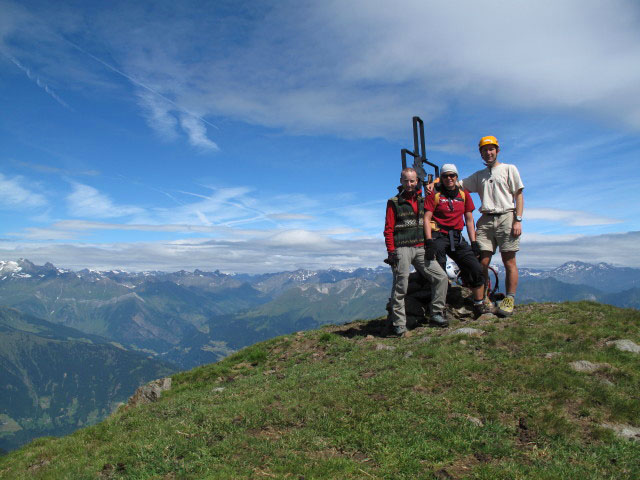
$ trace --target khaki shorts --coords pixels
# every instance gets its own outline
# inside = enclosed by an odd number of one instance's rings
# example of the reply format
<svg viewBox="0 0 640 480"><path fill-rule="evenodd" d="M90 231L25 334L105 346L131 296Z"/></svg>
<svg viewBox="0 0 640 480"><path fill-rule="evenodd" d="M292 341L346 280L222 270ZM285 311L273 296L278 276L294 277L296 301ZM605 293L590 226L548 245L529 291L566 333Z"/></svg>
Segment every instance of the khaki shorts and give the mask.
<svg viewBox="0 0 640 480"><path fill-rule="evenodd" d="M511 232L514 216L514 212L510 211L499 215L493 215L483 214L477 222L476 227L476 238L481 251L491 251L494 255L498 246L501 252L518 252L520 237L512 237Z"/></svg>

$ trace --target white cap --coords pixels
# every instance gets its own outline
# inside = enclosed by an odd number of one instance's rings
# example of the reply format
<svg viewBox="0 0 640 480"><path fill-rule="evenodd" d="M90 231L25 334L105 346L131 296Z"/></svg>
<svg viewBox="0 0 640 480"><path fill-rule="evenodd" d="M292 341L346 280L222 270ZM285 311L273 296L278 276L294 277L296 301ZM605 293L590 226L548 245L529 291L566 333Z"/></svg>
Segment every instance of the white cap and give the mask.
<svg viewBox="0 0 640 480"><path fill-rule="evenodd" d="M441 167L440 171L440 175L444 174L445 173L454 173L458 176L458 172L456 166L453 164L445 164Z"/></svg>

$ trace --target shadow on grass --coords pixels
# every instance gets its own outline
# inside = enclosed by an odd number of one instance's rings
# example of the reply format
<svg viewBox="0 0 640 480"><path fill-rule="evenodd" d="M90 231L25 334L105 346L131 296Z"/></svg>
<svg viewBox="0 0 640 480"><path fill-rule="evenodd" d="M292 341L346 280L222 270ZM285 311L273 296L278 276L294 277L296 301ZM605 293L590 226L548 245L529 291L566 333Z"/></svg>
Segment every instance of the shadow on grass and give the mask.
<svg viewBox="0 0 640 480"><path fill-rule="evenodd" d="M363 322L352 323L343 325L341 329L333 333L348 338L371 336L385 338L394 336L389 324L386 318L381 318Z"/></svg>

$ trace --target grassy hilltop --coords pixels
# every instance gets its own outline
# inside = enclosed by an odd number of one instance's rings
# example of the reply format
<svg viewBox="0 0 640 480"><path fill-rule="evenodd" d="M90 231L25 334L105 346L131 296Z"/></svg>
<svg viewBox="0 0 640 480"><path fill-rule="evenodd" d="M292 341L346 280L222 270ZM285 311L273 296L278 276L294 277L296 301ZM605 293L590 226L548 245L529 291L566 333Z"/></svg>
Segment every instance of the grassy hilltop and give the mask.
<svg viewBox="0 0 640 480"><path fill-rule="evenodd" d="M492 479L627 479L640 478L640 441L619 438L613 429L618 425L640 426L640 354L619 350L607 341L627 339L640 344L640 312L586 302L524 305L512 319L458 322L444 330L418 326L408 338L386 338L379 335L380 320L331 327L279 337L245 349L220 362L175 375L172 388L155 403L119 411L104 422L59 439L42 438L0 459L0 478L59 479L109 478L154 479L253 478L454 479L469 478ZM569 364L585 360L593 363L592 372L578 372ZM483 330L471 336L452 333L461 326Z"/></svg>

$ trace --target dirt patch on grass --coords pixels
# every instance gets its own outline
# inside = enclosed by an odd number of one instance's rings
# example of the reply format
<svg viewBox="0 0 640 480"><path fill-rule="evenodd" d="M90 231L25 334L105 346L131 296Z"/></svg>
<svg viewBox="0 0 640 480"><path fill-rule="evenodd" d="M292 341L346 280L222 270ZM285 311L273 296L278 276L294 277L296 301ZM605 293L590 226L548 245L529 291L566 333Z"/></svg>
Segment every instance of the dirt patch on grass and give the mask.
<svg viewBox="0 0 640 480"><path fill-rule="evenodd" d="M477 466L491 461L491 456L479 452L462 457L445 467L440 469L433 473L434 477L440 480L447 479L451 479L455 480L460 479L467 478Z"/></svg>
<svg viewBox="0 0 640 480"><path fill-rule="evenodd" d="M270 357L275 358L275 362L272 361L267 364L272 369L279 370L275 363L284 363L290 360L294 360L298 363L308 359L312 361L319 361L323 360L327 357L326 348L324 344L318 342L317 338L308 338L298 332L290 338L285 347L277 346L270 351Z"/></svg>
<svg viewBox="0 0 640 480"><path fill-rule="evenodd" d="M325 460L336 458L347 458L359 463L370 465L375 465L373 459L364 453L359 451L347 451L339 448L331 447L322 449L323 450L313 451L308 453L309 457L316 459Z"/></svg>
<svg viewBox="0 0 640 480"><path fill-rule="evenodd" d="M528 419L525 417L521 417L518 419L517 430L517 439L519 444L523 446L530 447L537 444L537 435L535 431L530 428Z"/></svg>
<svg viewBox="0 0 640 480"><path fill-rule="evenodd" d="M271 440L277 440L281 438L287 434L289 429L277 429L272 426L268 425L260 428L252 429L248 430L247 433L252 436L256 438L263 438Z"/></svg>
<svg viewBox="0 0 640 480"><path fill-rule="evenodd" d="M98 476L100 478L112 478L115 476L120 476L126 472L126 467L124 463L120 463L114 464L108 463L103 466Z"/></svg>
<svg viewBox="0 0 640 480"><path fill-rule="evenodd" d="M51 460L48 458L42 458L28 467L27 470L28 471L33 473L50 464Z"/></svg>

